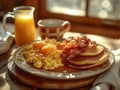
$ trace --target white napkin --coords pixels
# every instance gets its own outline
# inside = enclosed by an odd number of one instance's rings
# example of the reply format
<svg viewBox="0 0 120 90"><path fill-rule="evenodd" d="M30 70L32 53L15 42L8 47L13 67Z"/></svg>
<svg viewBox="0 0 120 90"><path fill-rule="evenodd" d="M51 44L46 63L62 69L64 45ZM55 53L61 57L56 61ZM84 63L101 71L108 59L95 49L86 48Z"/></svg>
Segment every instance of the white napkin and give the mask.
<svg viewBox="0 0 120 90"><path fill-rule="evenodd" d="M110 69L110 70L107 71L98 77L97 79L93 84L93 88L90 90L120 90L120 49L118 49L114 51L113 52L115 56L115 61L113 65Z"/></svg>

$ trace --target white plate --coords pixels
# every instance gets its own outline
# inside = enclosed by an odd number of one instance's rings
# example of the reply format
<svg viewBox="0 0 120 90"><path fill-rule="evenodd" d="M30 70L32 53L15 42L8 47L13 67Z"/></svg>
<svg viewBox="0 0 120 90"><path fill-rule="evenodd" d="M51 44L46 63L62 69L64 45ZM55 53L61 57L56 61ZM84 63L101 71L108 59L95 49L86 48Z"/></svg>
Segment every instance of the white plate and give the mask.
<svg viewBox="0 0 120 90"><path fill-rule="evenodd" d="M110 56L109 58L108 65L101 67L99 67L94 70L90 69L92 70L86 70L78 72L71 73L65 72L58 72L48 71L41 69L42 70L38 69L37 69L26 63L26 61L24 57L23 56L22 51L23 51L25 46L32 44L34 42L30 43L20 47L21 48L18 48L14 54L14 61L19 68L27 72L36 76L41 77L53 79L59 79L63 80L61 79L65 80L76 79L80 79L89 77L100 74L101 73L107 70L111 67L114 62L114 58L115 59L113 54L110 50L105 47L105 49L109 52Z"/></svg>

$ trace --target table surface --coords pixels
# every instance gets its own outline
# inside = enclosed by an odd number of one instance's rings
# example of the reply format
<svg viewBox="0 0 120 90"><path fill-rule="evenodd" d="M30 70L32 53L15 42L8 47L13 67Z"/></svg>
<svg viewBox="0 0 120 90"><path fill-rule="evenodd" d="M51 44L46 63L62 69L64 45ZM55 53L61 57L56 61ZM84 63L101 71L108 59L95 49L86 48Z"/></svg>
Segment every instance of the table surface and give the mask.
<svg viewBox="0 0 120 90"><path fill-rule="evenodd" d="M11 56L11 52L16 48L17 48L15 44L12 44L11 48L7 53L0 55L0 90L36 90L36 88L31 88L20 83L15 80L12 80L9 75L7 69L7 62L10 56ZM103 45L108 48L108 49L113 50L120 48L120 39L115 39L102 36L87 34L86 35L92 40L94 40L98 43ZM67 37L75 35L75 36L78 35L84 35L84 34L69 32L67 34L66 32L64 36L65 38ZM38 38L39 40L39 37Z"/></svg>

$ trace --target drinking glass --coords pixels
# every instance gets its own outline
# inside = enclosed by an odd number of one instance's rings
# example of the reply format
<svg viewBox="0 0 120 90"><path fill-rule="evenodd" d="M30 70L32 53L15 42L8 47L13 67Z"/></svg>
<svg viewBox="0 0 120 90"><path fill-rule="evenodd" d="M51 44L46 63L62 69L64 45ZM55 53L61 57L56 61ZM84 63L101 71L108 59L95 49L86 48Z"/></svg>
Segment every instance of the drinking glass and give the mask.
<svg viewBox="0 0 120 90"><path fill-rule="evenodd" d="M15 7L13 10L13 12L9 12L4 15L3 19L3 23L4 29L7 35L11 35L13 34L9 32L6 28L6 21L8 17L14 18L14 22L15 20L14 25L15 25L14 32L15 40L16 44L21 45L22 45L29 42L36 40L36 32L34 20L34 15L33 15L35 8L31 6L18 6L20 7Z"/></svg>

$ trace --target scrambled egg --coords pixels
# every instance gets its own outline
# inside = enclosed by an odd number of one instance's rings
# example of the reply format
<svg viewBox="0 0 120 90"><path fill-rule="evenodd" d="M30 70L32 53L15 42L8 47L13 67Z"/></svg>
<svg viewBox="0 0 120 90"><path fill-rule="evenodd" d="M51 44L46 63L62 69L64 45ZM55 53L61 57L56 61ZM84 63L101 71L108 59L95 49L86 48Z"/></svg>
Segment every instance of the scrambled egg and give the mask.
<svg viewBox="0 0 120 90"><path fill-rule="evenodd" d="M57 42L55 39L47 39L47 38L43 41L41 41L37 43L33 43L32 45L29 45L24 48L23 54L25 58L27 63L30 64L32 64L35 68L42 69L40 68L47 70L52 70L59 67L64 65L62 62L62 57L61 59L62 51L63 50L59 50L56 48Z"/></svg>

